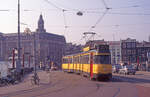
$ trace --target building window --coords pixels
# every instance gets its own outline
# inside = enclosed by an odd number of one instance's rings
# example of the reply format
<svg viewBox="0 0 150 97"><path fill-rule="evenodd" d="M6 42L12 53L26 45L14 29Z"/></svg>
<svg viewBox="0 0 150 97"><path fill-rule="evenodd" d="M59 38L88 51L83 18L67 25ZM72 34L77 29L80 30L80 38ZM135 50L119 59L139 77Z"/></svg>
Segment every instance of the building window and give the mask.
<svg viewBox="0 0 150 97"><path fill-rule="evenodd" d="M127 48L131 48L131 43L127 43Z"/></svg>
<svg viewBox="0 0 150 97"><path fill-rule="evenodd" d="M126 48L126 43L123 43L123 48Z"/></svg>
<svg viewBox="0 0 150 97"><path fill-rule="evenodd" d="M127 54L131 54L131 50L129 50L128 49Z"/></svg>
<svg viewBox="0 0 150 97"><path fill-rule="evenodd" d="M136 47L136 43L132 43L132 48L135 48Z"/></svg>

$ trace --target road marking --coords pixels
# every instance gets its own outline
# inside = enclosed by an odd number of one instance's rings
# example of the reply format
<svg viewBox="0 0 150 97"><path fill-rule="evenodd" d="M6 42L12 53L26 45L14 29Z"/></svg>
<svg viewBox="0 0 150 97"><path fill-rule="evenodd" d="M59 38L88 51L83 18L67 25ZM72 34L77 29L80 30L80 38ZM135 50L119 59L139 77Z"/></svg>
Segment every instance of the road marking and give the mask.
<svg viewBox="0 0 150 97"><path fill-rule="evenodd" d="M112 96L115 97L120 93L120 88L119 89L118 87L117 92Z"/></svg>

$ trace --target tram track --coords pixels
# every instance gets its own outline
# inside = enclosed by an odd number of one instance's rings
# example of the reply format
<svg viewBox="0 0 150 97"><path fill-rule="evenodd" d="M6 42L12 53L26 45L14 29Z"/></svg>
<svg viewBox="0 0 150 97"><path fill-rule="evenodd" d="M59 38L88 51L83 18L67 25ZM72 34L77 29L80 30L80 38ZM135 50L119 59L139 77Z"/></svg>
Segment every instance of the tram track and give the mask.
<svg viewBox="0 0 150 97"><path fill-rule="evenodd" d="M95 88L97 88L93 90L84 96L85 97L89 97L95 93L99 91L99 90L102 85L101 85L97 83L94 85L96 85Z"/></svg>
<svg viewBox="0 0 150 97"><path fill-rule="evenodd" d="M45 93L41 93L38 95L39 94L35 95L33 96L35 97L42 97L40 96L44 97L42 96L47 96L52 93L56 93L64 91L66 91L70 90L78 85L78 81L80 80L76 79L66 79L70 77L64 78L63 76L63 80L59 81L60 82L56 84L58 85L59 83L60 85L65 84L63 83L67 80L69 80L69 83L66 83L68 84L59 89L54 90L50 90L49 92L49 90L44 92ZM58 86L56 87L61 87L59 86ZM61 79L62 79L62 78L61 77Z"/></svg>
<svg viewBox="0 0 150 97"><path fill-rule="evenodd" d="M119 95L124 95L123 97L125 97L125 95L123 94L130 93L129 97L137 97L137 95L133 93L137 93L136 89L132 85L130 86L131 83L127 83L127 82L124 83L115 79L109 82L95 81L91 81L86 78L84 78L80 76L74 74L70 74L61 72L53 72L50 74L44 75L43 78L45 79L41 79L41 84L38 86L33 87L33 88L21 90L18 89L18 91L6 93L4 94L0 94L0 97L122 97L122 96ZM48 78L50 75L50 79ZM127 92L125 91L126 89L127 91ZM29 84L29 79L28 82Z"/></svg>

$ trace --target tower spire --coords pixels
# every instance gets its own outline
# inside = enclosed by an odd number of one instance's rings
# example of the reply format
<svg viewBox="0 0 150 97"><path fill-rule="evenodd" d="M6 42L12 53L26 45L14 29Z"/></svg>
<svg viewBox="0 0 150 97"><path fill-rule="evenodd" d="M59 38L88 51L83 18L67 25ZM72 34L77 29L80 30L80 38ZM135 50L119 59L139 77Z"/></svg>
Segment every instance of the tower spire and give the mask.
<svg viewBox="0 0 150 97"><path fill-rule="evenodd" d="M44 28L44 22L42 14L41 13L38 21L38 25L37 32L41 32L39 33L43 32L47 32L46 31Z"/></svg>

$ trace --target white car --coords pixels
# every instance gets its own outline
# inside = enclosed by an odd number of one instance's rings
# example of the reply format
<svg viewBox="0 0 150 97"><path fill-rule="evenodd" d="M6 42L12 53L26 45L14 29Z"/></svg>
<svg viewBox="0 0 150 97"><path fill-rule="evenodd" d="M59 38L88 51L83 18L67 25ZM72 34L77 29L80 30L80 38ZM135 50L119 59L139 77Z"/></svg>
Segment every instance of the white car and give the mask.
<svg viewBox="0 0 150 97"><path fill-rule="evenodd" d="M114 73L118 73L120 68L121 68L121 65L113 65L112 68L112 72Z"/></svg>
<svg viewBox="0 0 150 97"><path fill-rule="evenodd" d="M121 69L119 69L119 73L122 74L131 74L135 75L136 71L133 67L132 65L124 65L126 66L121 66Z"/></svg>

